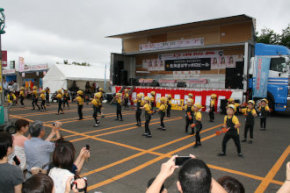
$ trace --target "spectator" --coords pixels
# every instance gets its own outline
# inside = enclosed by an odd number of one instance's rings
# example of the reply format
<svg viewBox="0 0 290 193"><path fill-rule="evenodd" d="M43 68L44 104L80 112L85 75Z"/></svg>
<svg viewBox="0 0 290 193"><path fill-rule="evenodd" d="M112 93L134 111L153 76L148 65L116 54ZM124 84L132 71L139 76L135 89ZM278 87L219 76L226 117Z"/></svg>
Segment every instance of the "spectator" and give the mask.
<svg viewBox="0 0 290 193"><path fill-rule="evenodd" d="M54 193L54 184L52 179L48 176L44 174L36 174L31 177L26 181L23 184L22 189L22 193Z"/></svg>
<svg viewBox="0 0 290 193"><path fill-rule="evenodd" d="M290 191L290 163L289 161L286 165L286 179L282 186L280 188L277 192L278 193L289 193Z"/></svg>
<svg viewBox="0 0 290 193"><path fill-rule="evenodd" d="M23 180L23 174L20 168L16 166L12 165L8 163L8 157L13 151L13 141L12 137L9 133L3 132L1 132L0 135L0 192L3 193L21 193L22 184Z"/></svg>
<svg viewBox="0 0 290 193"><path fill-rule="evenodd" d="M56 122L54 127L52 128L51 132L45 140L43 140L43 139L45 135L45 130L41 121L36 121L29 127L29 132L31 136L30 140L25 141L24 146L24 148L26 156L27 164L27 171L33 173L32 168L34 169L33 167L44 169L44 174L48 168L48 166L50 162L50 157L52 152L54 151L55 145L54 143L50 142L55 135L58 140L60 137L59 128L62 124L60 122Z"/></svg>
<svg viewBox="0 0 290 193"><path fill-rule="evenodd" d="M50 170L49 175L53 180L54 181L56 193L61 193L65 192L66 182L69 178L79 174L85 160L90 157L90 151L85 149L87 148L82 148L80 153L78 157L75 162L75 149L72 143L67 141L62 140L64 139L59 139L56 143L56 147L53 154L53 165L54 167Z"/></svg>
<svg viewBox="0 0 290 193"><path fill-rule="evenodd" d="M20 166L21 170L25 170L26 168L26 158L24 148L24 143L29 139L24 135L28 132L29 126L29 122L23 119L20 119L15 122L16 132L13 136L14 137L13 142L14 150L14 154L12 155L16 155L20 162ZM8 163L12 163L14 159L10 158Z"/></svg>
<svg viewBox="0 0 290 193"><path fill-rule="evenodd" d="M162 185L159 193L167 193L168 192L163 183ZM154 178L152 178L148 181L147 186L147 190L149 188L154 181L155 180L155 176Z"/></svg>
<svg viewBox="0 0 290 193"><path fill-rule="evenodd" d="M5 98L8 92L8 84L5 78L3 81L3 84L4 96Z"/></svg>
<svg viewBox="0 0 290 193"><path fill-rule="evenodd" d="M179 179L177 183L178 192L183 193L226 193L226 191L211 177L211 173L209 169L205 163L201 160L197 159L192 155L190 155L193 159L186 161L179 171L178 177ZM167 162L162 164L160 172L152 184L147 190L146 193L159 193L163 184L164 184L165 180L173 174L175 169L179 167L175 165L175 158L178 156L172 156Z"/></svg>
<svg viewBox="0 0 290 193"><path fill-rule="evenodd" d="M220 178L216 181L229 193L245 193L245 190L243 185L236 179L232 177L228 176L224 176Z"/></svg>
<svg viewBox="0 0 290 193"><path fill-rule="evenodd" d="M55 190L53 180L48 176L44 174L37 174L35 175L34 175L25 182L23 184L22 189L22 193L55 193ZM72 192L71 189L71 182L73 179L74 178L69 178L66 183L66 189L64 193L69 193L73 192L76 193L80 193L76 187L76 185L72 187ZM82 189L86 187L86 183L85 180L81 179L78 179L74 181L79 189Z"/></svg>

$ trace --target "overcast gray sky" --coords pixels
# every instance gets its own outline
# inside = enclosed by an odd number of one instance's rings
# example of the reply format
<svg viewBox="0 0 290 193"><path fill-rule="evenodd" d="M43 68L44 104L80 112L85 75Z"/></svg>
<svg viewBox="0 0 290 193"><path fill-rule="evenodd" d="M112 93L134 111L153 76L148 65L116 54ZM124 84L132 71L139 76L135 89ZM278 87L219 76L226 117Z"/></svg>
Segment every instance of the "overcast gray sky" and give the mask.
<svg viewBox="0 0 290 193"><path fill-rule="evenodd" d="M24 56L26 64L53 64L57 61L62 62L64 58L70 61L87 62L102 67L110 62L110 52L121 52L121 41L117 39L109 39L104 36L164 26L229 16L241 14L245 14L257 18L257 26L258 30L265 27L271 28L280 33L290 22L290 0L211 0L114 0L7 0L0 0L0 7L5 8L6 20L6 34L2 36L2 48L8 50L8 60L16 60L18 64L18 56Z"/></svg>

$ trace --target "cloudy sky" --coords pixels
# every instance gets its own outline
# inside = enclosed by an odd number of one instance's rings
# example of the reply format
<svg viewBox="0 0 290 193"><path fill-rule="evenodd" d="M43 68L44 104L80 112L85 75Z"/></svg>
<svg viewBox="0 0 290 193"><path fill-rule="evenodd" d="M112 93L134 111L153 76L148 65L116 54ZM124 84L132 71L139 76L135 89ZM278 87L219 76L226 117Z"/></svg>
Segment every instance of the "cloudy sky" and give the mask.
<svg viewBox="0 0 290 193"><path fill-rule="evenodd" d="M272 28L278 33L290 23L290 0L242 0L199 0L201 1L193 0L0 0L0 7L5 8L6 20L6 34L2 36L2 48L8 50L8 60L14 60L18 61L18 56L24 56L26 64L53 64L68 59L69 61L86 62L96 65L103 69L105 64L109 64L111 52L121 52L121 41L117 39L112 39L104 38L107 36L127 32L170 25L241 14L245 14L257 18L257 26L258 30L265 27Z"/></svg>

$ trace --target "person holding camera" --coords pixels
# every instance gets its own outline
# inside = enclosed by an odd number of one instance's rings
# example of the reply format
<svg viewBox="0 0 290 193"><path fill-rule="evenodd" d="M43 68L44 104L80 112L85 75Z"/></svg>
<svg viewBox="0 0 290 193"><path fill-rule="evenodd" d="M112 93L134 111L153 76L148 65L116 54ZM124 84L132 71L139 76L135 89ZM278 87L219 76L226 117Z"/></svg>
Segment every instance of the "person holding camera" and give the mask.
<svg viewBox="0 0 290 193"><path fill-rule="evenodd" d="M35 121L29 128L29 132L31 136L31 139L24 142L24 147L26 158L27 169L30 174L32 174L40 172L46 173L50 162L50 158L51 154L54 150L55 146L56 145L50 141L56 136L56 139L59 139L61 136L59 130L61 126L61 122L56 122L47 138L45 140L43 139L45 135L45 129L42 122L40 121Z"/></svg>
<svg viewBox="0 0 290 193"><path fill-rule="evenodd" d="M166 179L170 177L174 173L175 169L180 168L178 175L177 188L180 193L186 192L197 193L226 193L225 189L219 184L218 184L214 178L212 178L211 172L207 165L201 160L192 155L190 155L181 165L177 164L179 156L173 156L166 162L161 165L161 169L159 173L156 177L154 181L151 185L147 190L146 193L159 193Z"/></svg>
<svg viewBox="0 0 290 193"><path fill-rule="evenodd" d="M64 139L60 139L56 141L56 145L55 149L53 153L52 159L53 168L49 171L49 175L53 180L55 187L55 192L57 193L61 193L65 192L66 187L66 183L69 178L73 177L76 181L79 177L80 172L85 161L86 160L90 157L90 152L88 147L83 147L81 150L79 155L75 161L75 156L76 152L74 147L72 143L68 141L62 140Z"/></svg>

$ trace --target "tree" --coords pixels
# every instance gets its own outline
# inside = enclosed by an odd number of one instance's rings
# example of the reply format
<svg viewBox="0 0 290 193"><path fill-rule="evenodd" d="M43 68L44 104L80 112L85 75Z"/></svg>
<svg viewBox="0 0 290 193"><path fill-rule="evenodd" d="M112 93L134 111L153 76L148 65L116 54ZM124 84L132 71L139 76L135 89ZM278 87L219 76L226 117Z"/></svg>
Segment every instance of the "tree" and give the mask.
<svg viewBox="0 0 290 193"><path fill-rule="evenodd" d="M288 26L284 29L282 31L280 42L280 44L285 46L289 48L290 48L290 24L288 24Z"/></svg>
<svg viewBox="0 0 290 193"><path fill-rule="evenodd" d="M280 35L274 32L274 30L267 28L265 28L261 30L261 34L260 36L258 32L256 32L256 41L257 43L274 44L279 44L280 40Z"/></svg>

